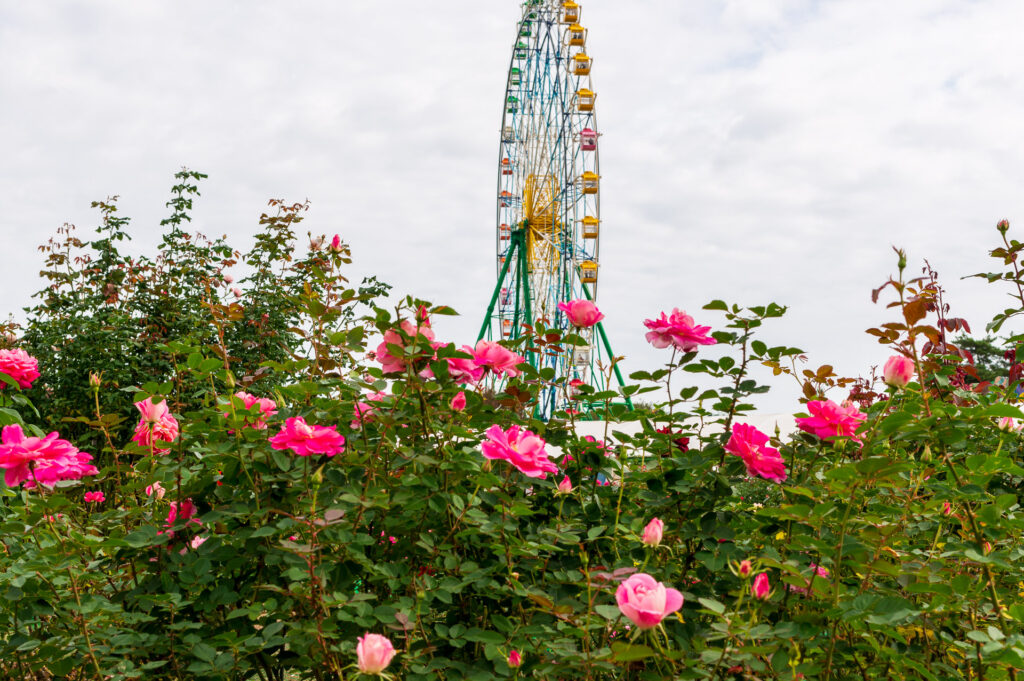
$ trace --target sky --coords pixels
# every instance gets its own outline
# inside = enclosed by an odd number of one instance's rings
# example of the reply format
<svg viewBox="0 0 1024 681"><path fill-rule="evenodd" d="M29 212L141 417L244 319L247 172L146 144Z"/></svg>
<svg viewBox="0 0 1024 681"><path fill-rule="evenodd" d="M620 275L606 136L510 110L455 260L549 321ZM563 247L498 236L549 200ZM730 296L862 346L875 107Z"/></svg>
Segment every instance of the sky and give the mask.
<svg viewBox="0 0 1024 681"><path fill-rule="evenodd" d="M977 334L1005 303L1007 290L964 276L992 269L997 220L1024 221L1024 40L1024 4L1016 0L584 0L583 7L601 137L601 280L598 300L612 344L628 371L658 367L668 356L645 343L643 320L678 306L715 329L721 314L699 309L712 298L752 306L776 301L790 309L763 329L766 343L802 347L812 368L828 362L844 375L867 374L891 354L863 331L894 317L869 294L897 269L892 247L906 248L914 273L927 261L938 271L954 316L965 317ZM473 342L493 287L495 192L504 83L521 8L513 0L349 2L54 0L47 2L0 1L0 317L18 316L41 286L39 246L67 221L86 235L98 222L89 202L118 194L139 253L153 251L175 171L185 166L208 174L193 213L195 229L247 248L269 197L312 202L304 227L340 236L353 247L353 280L372 273L404 293L452 306L462 314L436 323L439 339ZM758 404L766 412L796 411L795 383L781 376Z"/></svg>

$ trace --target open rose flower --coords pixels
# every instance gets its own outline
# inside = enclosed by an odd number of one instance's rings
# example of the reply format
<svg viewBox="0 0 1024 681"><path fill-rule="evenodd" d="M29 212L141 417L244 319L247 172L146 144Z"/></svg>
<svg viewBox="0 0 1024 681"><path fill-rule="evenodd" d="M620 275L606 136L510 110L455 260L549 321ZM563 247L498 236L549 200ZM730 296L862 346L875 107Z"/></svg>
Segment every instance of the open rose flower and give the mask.
<svg viewBox="0 0 1024 681"><path fill-rule="evenodd" d="M520 372L516 367L520 364L526 362L525 358L508 349L496 342L480 340L473 351L476 366L488 368L497 375L506 375L510 377L518 376Z"/></svg>
<svg viewBox="0 0 1024 681"><path fill-rule="evenodd" d="M830 400L825 401L809 401L806 406L811 416L796 418L796 423L799 429L817 436L822 439L833 439L837 437L849 437L855 440L859 440L856 434L857 427L868 417L859 411L855 404L841 406Z"/></svg>
<svg viewBox="0 0 1024 681"><path fill-rule="evenodd" d="M707 335L710 330L709 326L697 326L693 318L684 311L673 309L671 316L662 311L659 318L645 320L644 324L649 330L645 337L653 346L660 349L672 346L681 351L688 352L695 350L699 345L712 345L718 343L715 339Z"/></svg>
<svg viewBox="0 0 1024 681"><path fill-rule="evenodd" d="M0 371L12 378L23 390L31 387L32 382L39 378L38 361L24 350L16 348L14 349L0 349ZM7 387L5 382L0 381L0 389Z"/></svg>
<svg viewBox="0 0 1024 681"><path fill-rule="evenodd" d="M914 374L914 364L912 360L902 355L896 355L889 358L886 362L883 368L883 379L886 384L897 388L901 388L906 386L912 378Z"/></svg>
<svg viewBox="0 0 1024 681"><path fill-rule="evenodd" d="M581 328L588 328L593 326L605 318L604 316L592 301L582 299L578 299L563 303L559 303L557 307L561 311L565 313L568 320L574 327Z"/></svg>
<svg viewBox="0 0 1024 681"><path fill-rule="evenodd" d="M101 503L105 501L105 494L101 491L94 491L92 492L85 492L83 499L86 503Z"/></svg>
<svg viewBox="0 0 1024 681"><path fill-rule="evenodd" d="M474 385L483 377L486 367L477 364L474 358L453 357L446 359L449 375L454 382L461 384L467 384ZM474 349L468 346L463 346L458 350L469 355L474 355Z"/></svg>
<svg viewBox="0 0 1024 681"><path fill-rule="evenodd" d="M545 441L531 432L514 425L504 432L496 423L485 432L486 440L480 445L483 457L494 460L506 460L529 477L545 479L547 473L555 473L559 470L554 463L548 460L545 448Z"/></svg>
<svg viewBox="0 0 1024 681"><path fill-rule="evenodd" d="M299 456L307 456L321 454L332 456L344 452L345 437L338 433L335 426L329 426L310 425L300 416L287 419L281 431L269 439L272 448L279 450L290 449Z"/></svg>
<svg viewBox="0 0 1024 681"><path fill-rule="evenodd" d="M636 573L621 583L616 592L616 599L620 612L642 630L650 629L658 625L665 617L681 608L683 603L683 595L677 590L665 586L646 573Z"/></svg>
<svg viewBox="0 0 1024 681"><path fill-rule="evenodd" d="M374 354L377 361L381 363L384 374L403 372L407 365L406 358L394 356L388 349L389 345L405 348L407 342L400 332L390 329L385 332L382 342L378 346ZM400 325L401 330L410 338L414 340L419 336L423 336L433 347L435 336L428 319L424 319L415 324L407 320L402 321Z"/></svg>
<svg viewBox="0 0 1024 681"><path fill-rule="evenodd" d="M166 400L154 403L151 398L134 403L141 415L140 420L136 427L132 440L144 447L151 447L155 453L163 454L169 452L169 449L156 446L156 443L171 443L179 436L179 424L170 412Z"/></svg>
<svg viewBox="0 0 1024 681"><path fill-rule="evenodd" d="M38 483L51 487L61 480L74 480L97 474L98 470L90 463L92 456L79 450L67 440L60 439L55 431L43 437L26 436L19 424L4 426L0 435L0 468L5 469L5 483L9 488L24 483L25 488L33 488Z"/></svg>
<svg viewBox="0 0 1024 681"><path fill-rule="evenodd" d="M234 396L242 401L247 412L244 416L246 421L246 426L259 430L266 429L268 419L277 413L277 407L276 402L268 398L260 398L243 391L237 391ZM225 413L224 416L229 418L229 413ZM255 413L252 412L255 406Z"/></svg>
<svg viewBox="0 0 1024 681"><path fill-rule="evenodd" d="M362 637L358 637L358 643L356 648L358 669L362 674L379 675L390 663L396 652L390 640L380 634L368 633Z"/></svg>
<svg viewBox="0 0 1024 681"><path fill-rule="evenodd" d="M732 435L725 447L726 451L742 458L746 466L748 475L778 482L784 481L787 477L783 458L777 449L767 446L769 437L754 427L747 424L735 423L732 428Z"/></svg>

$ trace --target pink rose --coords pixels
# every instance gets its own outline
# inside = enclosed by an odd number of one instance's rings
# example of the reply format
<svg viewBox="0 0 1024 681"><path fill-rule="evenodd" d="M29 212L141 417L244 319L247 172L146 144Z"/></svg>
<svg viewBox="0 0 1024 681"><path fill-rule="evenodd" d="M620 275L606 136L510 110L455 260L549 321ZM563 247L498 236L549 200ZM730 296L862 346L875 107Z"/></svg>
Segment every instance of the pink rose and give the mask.
<svg viewBox="0 0 1024 681"><path fill-rule="evenodd" d="M886 384L896 388L902 388L906 386L914 375L914 364L912 360L902 355L896 355L889 358L886 362L883 368L883 379Z"/></svg>
<svg viewBox="0 0 1024 681"><path fill-rule="evenodd" d="M155 404L150 397L135 404L141 415L132 439L142 447L151 447L155 453L163 454L169 452L169 449L154 446L157 442L168 443L172 442L179 436L179 424L170 412L165 399Z"/></svg>
<svg viewBox="0 0 1024 681"><path fill-rule="evenodd" d="M350 423L350 429L357 430L362 428L363 424L368 423L374 419L376 412L376 408L368 402L361 401L354 404L354 418Z"/></svg>
<svg viewBox="0 0 1024 681"><path fill-rule="evenodd" d="M302 416L287 419L282 429L279 433L268 440L273 448L279 450L290 449L299 456L306 456L318 454L324 454L330 457L344 452L345 438L337 432L335 426L308 425Z"/></svg>
<svg viewBox="0 0 1024 681"><path fill-rule="evenodd" d="M446 359L449 375L454 382L461 384L469 384L474 385L483 377L485 370L485 366L479 366L473 358L452 357ZM459 350L470 355L474 354L473 348L466 346L462 346Z"/></svg>
<svg viewBox="0 0 1024 681"><path fill-rule="evenodd" d="M452 410L460 412L464 410L466 406L466 397L464 391L460 391L451 399L450 406Z"/></svg>
<svg viewBox="0 0 1024 681"><path fill-rule="evenodd" d="M159 481L157 481L150 485L145 488L145 493L151 497L155 495L157 499L162 499L165 495L165 490Z"/></svg>
<svg viewBox="0 0 1024 681"><path fill-rule="evenodd" d="M237 298L241 298L243 294L242 288L236 287L231 288L233 295Z"/></svg>
<svg viewBox="0 0 1024 681"><path fill-rule="evenodd" d="M402 372L407 364L405 359L392 355L389 351L387 346L392 345L406 348L406 342L402 335L394 329L390 329L385 332L382 342L378 346L374 354L376 360L382 364L382 369L385 374ZM418 326L405 319L400 325L401 330L410 338L414 340L419 336L425 337L428 342L434 341L435 336L430 326L429 320L421 320Z"/></svg>
<svg viewBox="0 0 1024 681"><path fill-rule="evenodd" d="M767 446L769 437L752 426L746 424L734 423L732 429L732 435L725 447L726 451L741 457L746 465L748 475L781 482L787 478L783 458L777 449Z"/></svg>
<svg viewBox="0 0 1024 681"><path fill-rule="evenodd" d="M711 328L707 326L696 326L693 318L684 312L674 308L669 317L663 311L658 319L649 319L644 322L645 326L651 330L646 334L646 338L655 348L666 348L671 345L683 352L691 352L701 345L712 345L718 342L706 334Z"/></svg>
<svg viewBox="0 0 1024 681"><path fill-rule="evenodd" d="M322 245L325 238L321 235L316 237L310 237L310 249L313 251L318 251Z"/></svg>
<svg viewBox="0 0 1024 681"><path fill-rule="evenodd" d="M525 358L508 349L496 342L480 340L473 351L475 363L480 367L488 368L497 375L506 375L510 377L518 376L520 372L516 367L520 364L526 362Z"/></svg>
<svg viewBox="0 0 1024 681"><path fill-rule="evenodd" d="M338 253L343 250L343 246L339 235L335 234L332 239L329 246L329 250L333 252Z"/></svg>
<svg viewBox="0 0 1024 681"><path fill-rule="evenodd" d="M92 456L79 450L67 440L60 439L55 431L44 437L26 437L19 424L4 426L0 435L0 468L5 469L5 483L9 488L24 483L24 488L34 488L38 483L51 487L59 481L76 479L97 474L99 470L87 462L92 461Z"/></svg>
<svg viewBox="0 0 1024 681"><path fill-rule="evenodd" d="M39 378L40 374L38 370L38 360L30 355L25 350L17 349L0 349L0 371L12 378L23 390L31 387L32 382ZM4 382L0 382L0 390L8 385Z"/></svg>
<svg viewBox="0 0 1024 681"><path fill-rule="evenodd" d="M739 565L737 570L740 576L744 579L749 576L753 569L750 560L744 559L746 560L741 561Z"/></svg>
<svg viewBox="0 0 1024 681"><path fill-rule="evenodd" d="M246 426L259 430L266 429L268 419L277 413L277 407L276 402L268 398L260 398L243 391L238 391L233 396L243 401L245 409L248 413L243 415L246 420ZM256 408L254 416L252 413L254 406ZM229 413L224 413L224 417L229 417Z"/></svg>
<svg viewBox="0 0 1024 681"><path fill-rule="evenodd" d="M558 304L558 309L565 313L569 321L574 327L581 328L588 328L593 326L602 320L604 316L592 301L582 299L578 299L563 303Z"/></svg>
<svg viewBox="0 0 1024 681"><path fill-rule="evenodd" d="M105 497L103 491L96 491L92 492L86 492L83 498L86 503L93 503L91 502L101 503L105 501Z"/></svg>
<svg viewBox="0 0 1024 681"><path fill-rule="evenodd" d="M771 588L767 573L760 573L755 577L751 587L751 593L755 599L766 600L770 595Z"/></svg>
<svg viewBox="0 0 1024 681"><path fill-rule="evenodd" d="M796 422L799 429L817 436L823 439L833 439L837 437L849 437L854 440L860 441L856 434L857 427L868 417L859 411L855 405L849 403L845 406L841 406L830 400L825 401L811 401L807 403L807 408L812 416L796 418Z"/></svg>
<svg viewBox="0 0 1024 681"><path fill-rule="evenodd" d="M648 546L658 546L661 542L663 535L664 523L658 518L653 518L646 526L643 531L642 538L643 543Z"/></svg>
<svg viewBox="0 0 1024 681"><path fill-rule="evenodd" d="M358 638L357 650L357 665L360 672L366 674L379 675L390 663L396 652L390 640L380 634L368 633L364 636Z"/></svg>
<svg viewBox="0 0 1024 681"><path fill-rule="evenodd" d="M528 430L522 430L514 424L507 431L503 431L496 423L485 432L486 439L481 445L481 450L484 457L493 460L498 459L507 461L529 477L544 479L547 472L554 473L558 472L557 466L548 460L545 448L545 441Z"/></svg>
<svg viewBox="0 0 1024 681"><path fill-rule="evenodd" d="M234 278L231 274L227 273L225 273L222 277L225 284L229 285L234 282Z"/></svg>
<svg viewBox="0 0 1024 681"><path fill-rule="evenodd" d="M656 626L668 615L680 609L683 603L683 598L680 592L657 581L650 575L643 573L635 573L619 585L616 594L616 601L621 612L642 630L650 629Z"/></svg>
<svg viewBox="0 0 1024 681"><path fill-rule="evenodd" d="M562 480L557 486L557 490L556 494L570 494L573 488L569 475L565 475Z"/></svg>
<svg viewBox="0 0 1024 681"><path fill-rule="evenodd" d="M520 653L516 650L513 650L509 653L508 660L509 667L516 668L522 665L522 657Z"/></svg>

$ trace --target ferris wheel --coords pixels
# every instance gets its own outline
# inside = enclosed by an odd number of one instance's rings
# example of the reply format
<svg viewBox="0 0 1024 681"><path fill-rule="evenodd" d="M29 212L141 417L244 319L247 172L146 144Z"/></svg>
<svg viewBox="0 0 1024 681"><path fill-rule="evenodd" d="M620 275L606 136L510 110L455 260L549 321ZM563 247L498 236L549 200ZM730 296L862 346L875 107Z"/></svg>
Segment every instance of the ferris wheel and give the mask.
<svg viewBox="0 0 1024 681"><path fill-rule="evenodd" d="M581 23L581 8L576 2L556 0L526 0L518 27L506 82L498 156L495 241L497 281L479 338L516 339L524 332L523 326L541 318L547 328L569 331L571 326L557 304L576 299L597 299L599 273L600 217L600 180L595 90L590 76L594 61L587 51L587 31ZM612 354L601 325L577 332L587 343L559 353L527 352L527 358L536 367L554 369L554 374L543 391L534 413L548 419L559 409L573 408L583 414L595 406L574 394L587 384L597 393L606 389L608 378L600 368Z"/></svg>

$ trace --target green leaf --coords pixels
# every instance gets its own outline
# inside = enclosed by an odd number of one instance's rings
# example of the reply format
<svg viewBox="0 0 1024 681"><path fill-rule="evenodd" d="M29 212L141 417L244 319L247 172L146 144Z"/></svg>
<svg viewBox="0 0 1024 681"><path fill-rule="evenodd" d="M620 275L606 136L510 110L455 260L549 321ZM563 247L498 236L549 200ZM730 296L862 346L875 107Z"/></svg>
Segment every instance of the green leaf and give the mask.
<svg viewBox="0 0 1024 681"><path fill-rule="evenodd" d="M623 642L617 642L612 644L612 661L617 662L630 662L647 658L652 657L656 654L652 648L642 645L634 645Z"/></svg>

